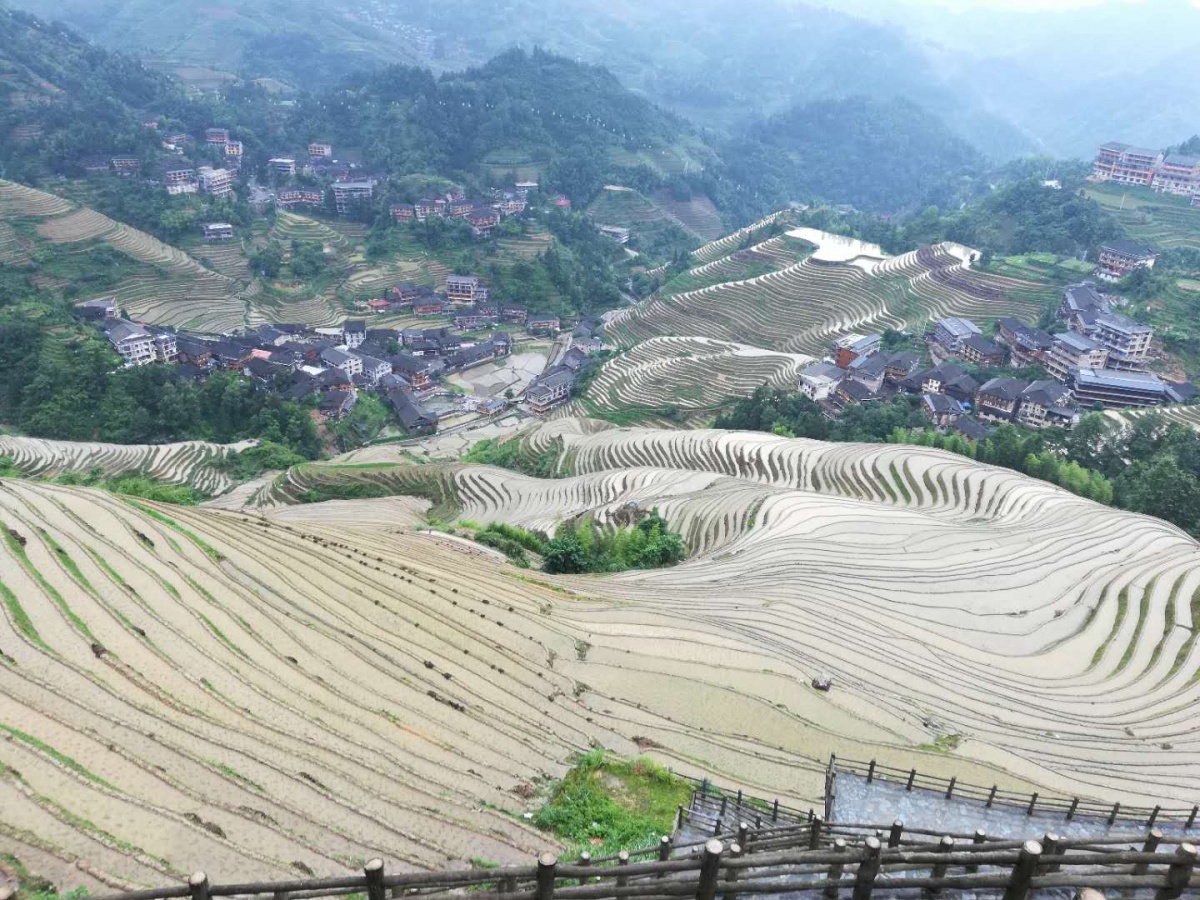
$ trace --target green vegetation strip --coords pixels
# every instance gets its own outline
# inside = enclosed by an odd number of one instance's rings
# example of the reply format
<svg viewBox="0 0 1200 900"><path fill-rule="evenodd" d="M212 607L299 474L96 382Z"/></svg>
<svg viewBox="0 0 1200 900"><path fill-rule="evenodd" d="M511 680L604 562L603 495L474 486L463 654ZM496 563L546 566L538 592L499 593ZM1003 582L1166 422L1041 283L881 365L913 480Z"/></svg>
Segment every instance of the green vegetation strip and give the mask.
<svg viewBox="0 0 1200 900"><path fill-rule="evenodd" d="M576 765L554 788L547 803L535 813L534 822L538 827L551 832L570 847L570 855L586 849L594 855L611 855L623 849L632 851L656 845L662 835L672 833L677 807L690 801L691 785L646 758L627 760L613 757L598 747L581 756Z"/></svg>
<svg viewBox="0 0 1200 900"><path fill-rule="evenodd" d="M26 637L36 645L48 651L52 650L40 636L28 615L20 604L15 594L0 580L0 595L4 600L17 627Z"/></svg>
<svg viewBox="0 0 1200 900"><path fill-rule="evenodd" d="M131 499L125 498L127 504L185 536L214 561L219 562L223 560L223 555L193 532L169 517L138 502Z"/></svg>
<svg viewBox="0 0 1200 900"><path fill-rule="evenodd" d="M66 601L61 595L45 578L29 559L22 544L4 522L0 521L0 529L10 550L17 558L25 570L56 603L74 626L90 640L94 640L94 636L87 625L70 607Z"/></svg>
<svg viewBox="0 0 1200 900"><path fill-rule="evenodd" d="M66 768L84 777L88 780L112 790L117 790L113 785L89 770L70 757L63 754L46 744L41 740L4 723L0 723L0 732L3 732L44 753Z"/></svg>

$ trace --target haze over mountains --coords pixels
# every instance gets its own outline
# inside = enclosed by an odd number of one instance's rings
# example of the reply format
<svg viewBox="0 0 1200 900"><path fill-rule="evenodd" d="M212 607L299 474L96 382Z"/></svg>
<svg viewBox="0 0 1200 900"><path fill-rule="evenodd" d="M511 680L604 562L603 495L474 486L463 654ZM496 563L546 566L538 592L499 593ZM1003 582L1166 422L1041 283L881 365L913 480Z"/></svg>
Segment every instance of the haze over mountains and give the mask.
<svg viewBox="0 0 1200 900"><path fill-rule="evenodd" d="M421 64L442 72L480 63L515 45L542 48L610 68L627 86L715 130L740 130L748 121L815 101L864 96L883 102L904 97L941 118L951 130L994 161L1031 153L1087 157L1120 121L1123 139L1155 146L1174 143L1196 130L1194 112L1200 102L1200 10L1184 0L1147 5L1117 4L1054 12L975 10L966 13L934 3L840 1L835 9L783 0L715 0L599 3L595 0L562 0L551 5L525 0L483 5L462 0L342 0L332 3L239 0L203 5L174 0L21 0L16 4L49 18L60 18L106 46L134 52L164 67L190 66L281 80L304 90L328 86L351 71L394 63Z"/></svg>

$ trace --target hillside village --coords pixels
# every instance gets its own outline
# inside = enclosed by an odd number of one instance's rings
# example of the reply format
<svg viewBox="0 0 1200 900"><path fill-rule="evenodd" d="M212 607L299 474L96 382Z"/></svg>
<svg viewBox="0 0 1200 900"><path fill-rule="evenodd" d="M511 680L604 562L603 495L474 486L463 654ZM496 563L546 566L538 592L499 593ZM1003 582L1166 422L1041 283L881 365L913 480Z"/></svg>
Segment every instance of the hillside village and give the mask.
<svg viewBox="0 0 1200 900"><path fill-rule="evenodd" d="M1067 329L1053 334L1012 316L996 320L992 340L971 320L953 316L936 321L923 337L932 366L921 367L922 353L912 349L888 352L881 349L883 334L846 334L832 344L831 356L802 370L798 389L820 405L830 418L839 415L848 405L883 401L902 393L920 396L923 411L934 428L955 431L972 440L986 439L993 424L1014 423L1030 428L1071 427L1078 422L1082 410L1146 408L1191 402L1198 392L1190 382L1172 382L1151 371L1153 329L1115 311L1122 298L1101 292L1094 281L1067 286L1055 316ZM997 371L1005 368L1041 371L1047 378L1033 379L1013 377Z"/></svg>

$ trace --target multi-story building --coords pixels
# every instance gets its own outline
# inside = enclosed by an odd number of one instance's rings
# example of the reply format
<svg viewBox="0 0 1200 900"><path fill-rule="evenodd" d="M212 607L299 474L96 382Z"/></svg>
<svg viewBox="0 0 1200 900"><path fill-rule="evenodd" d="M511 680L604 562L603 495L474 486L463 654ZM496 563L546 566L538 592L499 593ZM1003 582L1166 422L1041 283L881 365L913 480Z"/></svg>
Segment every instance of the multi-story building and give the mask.
<svg viewBox="0 0 1200 900"><path fill-rule="evenodd" d="M321 191L309 190L287 190L278 192L275 202L277 206L287 208L300 205L315 206L321 206L324 202L324 196Z"/></svg>
<svg viewBox="0 0 1200 900"><path fill-rule="evenodd" d="M104 328L106 335L117 352L123 359L126 367L142 366L158 362L173 362L177 357L176 337L169 332L159 332L153 333L131 322L120 319L111 319L106 321Z"/></svg>
<svg viewBox="0 0 1200 900"><path fill-rule="evenodd" d="M352 349L358 347L365 341L366 335L366 324L365 320L359 319L346 319L343 323L343 339L346 346Z"/></svg>
<svg viewBox="0 0 1200 900"><path fill-rule="evenodd" d="M1109 181L1129 185L1149 185L1154 181L1155 173L1163 158L1162 154L1155 150L1134 147L1120 142L1111 142L1101 146L1093 165L1093 179L1101 181Z"/></svg>
<svg viewBox="0 0 1200 900"><path fill-rule="evenodd" d="M477 292L480 285L480 280L477 276L468 275L451 274L447 276L445 287L446 295L451 302L462 303L475 303L477 299Z"/></svg>
<svg viewBox="0 0 1200 900"><path fill-rule="evenodd" d="M476 236L489 236L499 222L501 217L499 212L489 207L477 206L465 217L471 225Z"/></svg>
<svg viewBox="0 0 1200 900"><path fill-rule="evenodd" d="M240 141L228 141L224 146L224 157L236 160L240 160L244 154L244 144Z"/></svg>
<svg viewBox="0 0 1200 900"><path fill-rule="evenodd" d="M233 226L229 223L219 222L202 224L203 237L206 242L214 242L232 240L234 237L234 231Z"/></svg>
<svg viewBox="0 0 1200 900"><path fill-rule="evenodd" d="M991 379L979 387L975 395L975 416L985 422L1007 422L1015 419L1020 402L1021 393L1027 387L1027 383L1014 378L1000 377Z"/></svg>
<svg viewBox="0 0 1200 900"><path fill-rule="evenodd" d="M268 168L274 173L287 176L294 176L296 173L296 163L294 158L282 157L268 159Z"/></svg>
<svg viewBox="0 0 1200 900"><path fill-rule="evenodd" d="M1110 311L1110 305L1107 299L1098 291L1094 282L1086 281L1066 286L1059 309L1059 316L1079 331L1086 329L1079 327L1085 320L1090 323L1090 317Z"/></svg>
<svg viewBox="0 0 1200 900"><path fill-rule="evenodd" d="M331 186L334 195L335 207L339 215L348 215L357 204L368 202L372 199L376 182L369 179L352 181L336 182Z"/></svg>
<svg viewBox="0 0 1200 900"><path fill-rule="evenodd" d="M1071 391L1065 386L1051 380L1039 380L1031 383L1021 391L1016 418L1017 422L1031 428L1040 428L1053 426L1070 427L1078 421L1080 411L1072 405Z"/></svg>
<svg viewBox="0 0 1200 900"><path fill-rule="evenodd" d="M223 145L229 143L229 131L224 128L208 128L205 132L205 139L208 144L219 145Z"/></svg>
<svg viewBox="0 0 1200 900"><path fill-rule="evenodd" d="M442 213L442 208L436 199L423 198L417 201L414 205L415 218L419 221L423 221L427 218L433 216L440 216Z"/></svg>
<svg viewBox="0 0 1200 900"><path fill-rule="evenodd" d="M1153 406L1161 405L1168 400L1166 384L1154 373L1085 368L1071 370L1067 383L1081 407L1089 407L1096 403L1102 403L1105 407L1114 408Z"/></svg>
<svg viewBox="0 0 1200 900"><path fill-rule="evenodd" d="M1154 190L1181 196L1192 197L1200 188L1200 157L1173 154L1165 157L1156 172L1153 184Z"/></svg>
<svg viewBox="0 0 1200 900"><path fill-rule="evenodd" d="M112 168L117 174L123 176L136 176L140 171L141 163L139 158L130 156L116 156L111 159Z"/></svg>
<svg viewBox="0 0 1200 900"><path fill-rule="evenodd" d="M856 359L861 356L867 356L879 351L882 343L882 335L878 334L861 335L856 333L841 336L833 343L834 361L838 367L845 369Z"/></svg>
<svg viewBox="0 0 1200 900"><path fill-rule="evenodd" d="M1073 331L1056 334L1054 345L1043 359L1043 364L1052 377L1060 381L1067 381L1071 370L1080 368L1095 369L1104 369L1108 360L1108 349L1101 343L1085 335Z"/></svg>
<svg viewBox="0 0 1200 900"><path fill-rule="evenodd" d="M559 370L538 379L526 390L526 397L530 410L536 414L544 413L554 406L566 400L570 394L571 387L574 381L574 373L567 370Z"/></svg>
<svg viewBox="0 0 1200 900"><path fill-rule="evenodd" d="M223 168L219 169L203 166L197 170L199 187L201 192L215 196L222 197L232 194L233 173Z"/></svg>
<svg viewBox="0 0 1200 900"><path fill-rule="evenodd" d="M156 361L166 363L171 363L176 361L178 357L177 342L175 334L167 331L158 331L153 334L153 344L155 349Z"/></svg>
<svg viewBox="0 0 1200 900"><path fill-rule="evenodd" d="M844 370L832 363L822 361L810 365L801 371L799 375L799 390L811 399L818 402L827 399L836 388L846 374Z"/></svg>
<svg viewBox="0 0 1200 900"><path fill-rule="evenodd" d="M361 375L363 370L362 360L357 356L332 348L327 348L321 352L320 359L329 367L340 369L348 376Z"/></svg>
<svg viewBox="0 0 1200 900"><path fill-rule="evenodd" d="M972 336L981 334L979 327L969 320L958 317L947 317L937 322L931 339L942 347L946 352L957 355L961 349L963 341Z"/></svg>
<svg viewBox="0 0 1200 900"><path fill-rule="evenodd" d="M407 223L412 221L415 217L415 207L411 204L398 204L391 207L391 213L394 220L398 223Z"/></svg>
<svg viewBox="0 0 1200 900"><path fill-rule="evenodd" d="M1151 327L1116 313L1105 313L1096 317L1094 330L1091 337L1108 349L1107 368L1123 370L1139 370L1145 367L1149 357L1153 332Z"/></svg>
<svg viewBox="0 0 1200 900"><path fill-rule="evenodd" d="M962 341L959 353L961 359L982 366L999 366L1005 363L1005 353L1000 347L979 335L970 335Z"/></svg>
<svg viewBox="0 0 1200 900"><path fill-rule="evenodd" d="M1154 248L1128 239L1116 239L1101 246L1096 274L1099 278L1110 281L1116 281L1129 275L1137 268L1153 268L1159 254Z"/></svg>
<svg viewBox="0 0 1200 900"><path fill-rule="evenodd" d="M177 161L164 164L162 170L162 178L166 191L170 195L192 194L198 191L199 185L196 171L189 162Z"/></svg>
<svg viewBox="0 0 1200 900"><path fill-rule="evenodd" d="M1050 334L1013 317L1003 317L997 323L996 342L1008 346L1013 364L1017 366L1026 366L1040 363L1045 354L1053 347L1054 339Z"/></svg>
<svg viewBox="0 0 1200 900"><path fill-rule="evenodd" d="M308 145L308 153L311 158L318 159L327 159L332 158L333 152L332 144L321 142L313 142Z"/></svg>

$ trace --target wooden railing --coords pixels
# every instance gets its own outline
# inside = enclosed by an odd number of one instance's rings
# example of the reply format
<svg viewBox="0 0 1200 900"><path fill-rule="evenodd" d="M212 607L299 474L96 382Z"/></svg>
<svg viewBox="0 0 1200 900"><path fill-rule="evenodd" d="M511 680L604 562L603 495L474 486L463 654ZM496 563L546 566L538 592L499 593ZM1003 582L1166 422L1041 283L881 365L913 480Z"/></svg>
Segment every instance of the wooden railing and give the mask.
<svg viewBox="0 0 1200 900"><path fill-rule="evenodd" d="M207 899L236 896L248 900L298 900L361 893L371 900L468 890L474 900L611 900L694 897L698 900L737 900L739 895L812 893L813 897L864 900L956 892L1014 900L1036 897L1040 893L1089 888L1165 900L1181 897L1192 883L1198 855L1195 845L1151 831L1147 835L1068 840L1049 835L1042 841L1006 841L971 835L938 835L932 832L860 825L824 825L818 817L813 823L752 832L742 825L735 841L711 840L681 853L665 836L658 847L594 861L585 856L567 864L547 852L532 866L422 873L386 873L382 860L371 860L360 875L296 881L212 884L204 873L195 873L187 884L116 895L111 900ZM653 858L637 863L633 858L648 855Z"/></svg>
<svg viewBox="0 0 1200 900"><path fill-rule="evenodd" d="M936 792L948 799L979 801L986 808L1000 805L1022 810L1028 815L1062 815L1067 822L1077 817L1102 820L1113 826L1117 821L1144 823L1146 828L1153 828L1160 823L1172 823L1188 830L1195 825L1200 814L1200 805L1184 808L1126 806L1037 792L1021 792L1001 789L994 785L987 787L960 782L954 777L947 778L921 773L915 769L903 769L878 764L875 760L867 762L831 757L826 784L826 818L831 817L837 774L844 773L865 778L868 783L877 780L903 784L907 791L920 790Z"/></svg>

